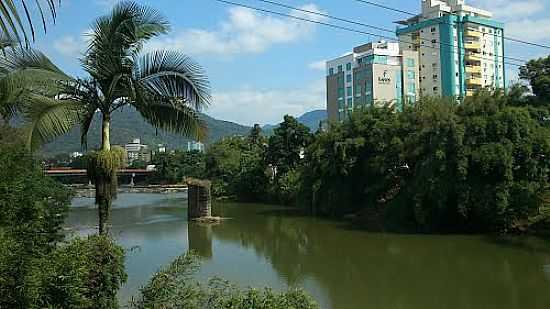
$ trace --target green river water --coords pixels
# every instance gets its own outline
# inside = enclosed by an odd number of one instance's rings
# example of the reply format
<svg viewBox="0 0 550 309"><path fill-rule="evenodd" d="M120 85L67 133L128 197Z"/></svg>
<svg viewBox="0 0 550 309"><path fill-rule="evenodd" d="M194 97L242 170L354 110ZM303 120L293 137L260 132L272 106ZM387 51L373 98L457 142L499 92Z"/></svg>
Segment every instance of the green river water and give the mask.
<svg viewBox="0 0 550 309"><path fill-rule="evenodd" d="M519 244L529 243L537 246L512 245L486 236L450 236L375 234L349 228L345 223L300 216L281 207L260 205L224 203L215 205L214 214L232 218L217 226L204 226L187 222L186 194L119 194L112 213L113 233L120 244L128 250L126 264L129 277L119 296L122 303L127 302L158 268L171 262L174 258L190 249L196 250L203 258L202 271L197 275L200 281L218 275L242 286L271 287L280 291L290 286L303 288L319 302L322 308L363 309L484 309L488 308L509 309L550 309L550 244L538 239L523 239ZM76 198L66 225L80 234L92 233L98 217L92 199Z"/></svg>

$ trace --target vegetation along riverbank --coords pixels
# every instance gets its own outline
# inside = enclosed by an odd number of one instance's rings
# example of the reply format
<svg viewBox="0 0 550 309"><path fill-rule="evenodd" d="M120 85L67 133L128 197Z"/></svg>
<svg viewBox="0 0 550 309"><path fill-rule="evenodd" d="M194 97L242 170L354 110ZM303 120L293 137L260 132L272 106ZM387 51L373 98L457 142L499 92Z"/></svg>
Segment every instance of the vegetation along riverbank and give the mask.
<svg viewBox="0 0 550 309"><path fill-rule="evenodd" d="M405 232L510 233L541 232L548 229L550 211L549 198L550 143L548 98L541 96L526 96L524 87L511 88L508 94L481 92L459 104L447 99L426 98L398 113L389 107L369 108L353 114L348 120L313 133L288 115L270 137L263 136L259 127L255 127L247 137L230 137L210 146L205 153L184 153L166 154L155 158L158 180L171 182L187 175L214 180L214 192L218 197L250 202L270 202L296 206L314 215L353 218L355 223L368 229Z"/></svg>

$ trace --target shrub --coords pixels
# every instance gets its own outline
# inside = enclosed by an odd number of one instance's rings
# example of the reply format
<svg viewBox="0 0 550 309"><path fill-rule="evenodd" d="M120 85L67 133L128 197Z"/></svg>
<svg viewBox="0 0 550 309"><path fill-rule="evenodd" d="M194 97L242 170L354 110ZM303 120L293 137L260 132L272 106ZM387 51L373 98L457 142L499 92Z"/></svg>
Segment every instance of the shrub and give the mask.
<svg viewBox="0 0 550 309"><path fill-rule="evenodd" d="M319 307L313 299L300 290L290 290L285 293L276 293L269 289L260 290L252 289L243 290L228 282L221 279L211 279L207 285L202 285L193 280L193 276L199 269L198 258L193 254L187 254L178 258L171 264L154 275L148 285L142 288L140 297L132 302L132 307L137 309L156 308L220 309L224 308L243 309L313 309Z"/></svg>

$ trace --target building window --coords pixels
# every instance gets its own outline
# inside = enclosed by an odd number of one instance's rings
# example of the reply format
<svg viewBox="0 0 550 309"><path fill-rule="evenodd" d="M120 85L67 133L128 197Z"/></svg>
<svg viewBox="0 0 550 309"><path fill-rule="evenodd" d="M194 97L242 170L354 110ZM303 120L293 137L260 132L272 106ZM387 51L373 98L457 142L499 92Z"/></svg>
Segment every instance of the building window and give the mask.
<svg viewBox="0 0 550 309"><path fill-rule="evenodd" d="M409 58L407 58L406 61L407 66L410 67L415 67L415 59Z"/></svg>
<svg viewBox="0 0 550 309"><path fill-rule="evenodd" d="M411 70L407 71L407 75L408 79L415 79L416 77L415 71L409 71Z"/></svg>
<svg viewBox="0 0 550 309"><path fill-rule="evenodd" d="M362 86L360 85L356 85L355 88L355 96L357 97L361 96L362 92Z"/></svg>
<svg viewBox="0 0 550 309"><path fill-rule="evenodd" d="M330 68L329 71L329 75L333 75L334 73L334 68Z"/></svg>
<svg viewBox="0 0 550 309"><path fill-rule="evenodd" d="M348 83L352 82L352 75L351 74L347 74L346 77L346 82Z"/></svg>
<svg viewBox="0 0 550 309"><path fill-rule="evenodd" d="M340 73L344 70L343 69L342 65L339 65L338 68L338 73Z"/></svg>
<svg viewBox="0 0 550 309"><path fill-rule="evenodd" d="M338 88L338 97L339 99L343 99L344 95L344 89L342 88Z"/></svg>
<svg viewBox="0 0 550 309"><path fill-rule="evenodd" d="M409 83L408 86L408 93L411 94L415 94L416 92L416 85L413 83Z"/></svg>
<svg viewBox="0 0 550 309"><path fill-rule="evenodd" d="M433 91L435 92L439 92L437 91L439 90L437 86L435 87L433 87Z"/></svg>
<svg viewBox="0 0 550 309"><path fill-rule="evenodd" d="M352 69L352 64L351 63L347 63L346 66L346 70L349 71Z"/></svg>
<svg viewBox="0 0 550 309"><path fill-rule="evenodd" d="M347 101L347 106L348 108L352 108L353 103L353 99L352 98L348 98Z"/></svg>
<svg viewBox="0 0 550 309"><path fill-rule="evenodd" d="M352 87L347 87L346 90L346 96L348 96L348 97L353 95L352 92Z"/></svg>
<svg viewBox="0 0 550 309"><path fill-rule="evenodd" d="M434 32L436 32L436 28L434 27L432 27L431 30L432 34Z"/></svg>

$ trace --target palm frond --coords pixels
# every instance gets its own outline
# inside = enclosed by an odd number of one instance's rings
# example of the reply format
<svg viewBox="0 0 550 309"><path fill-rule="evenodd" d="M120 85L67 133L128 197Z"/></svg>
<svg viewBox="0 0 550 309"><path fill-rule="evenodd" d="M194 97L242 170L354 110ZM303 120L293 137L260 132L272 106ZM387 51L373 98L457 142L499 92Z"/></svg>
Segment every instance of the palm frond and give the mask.
<svg viewBox="0 0 550 309"><path fill-rule="evenodd" d="M87 106L87 107L84 112L80 115L80 120L81 142L81 146L85 149L87 149L88 145L88 134L93 120L97 110L92 106Z"/></svg>
<svg viewBox="0 0 550 309"><path fill-rule="evenodd" d="M200 118L200 114L195 110L189 107L172 102L163 102L160 98L157 100L148 100L139 104L134 104L134 106L141 115L154 127L202 141L206 138L207 126L205 122Z"/></svg>
<svg viewBox="0 0 550 309"><path fill-rule="evenodd" d="M161 97L182 99L186 104L198 111L209 106L211 102L210 85L204 69L189 57L179 52L173 51L158 51L148 53L140 57L136 57L134 71L134 79L139 82L141 86L147 89L156 95Z"/></svg>
<svg viewBox="0 0 550 309"><path fill-rule="evenodd" d="M14 49L5 50L0 58L0 109L3 116L7 119L14 117L17 112L21 109L22 102L19 98L26 93L33 91L42 95L53 97L59 92L59 82L71 79L66 75L49 60L46 56L39 52L31 49L14 48Z"/></svg>
<svg viewBox="0 0 550 309"><path fill-rule="evenodd" d="M61 80L68 80L72 79L50 61L49 58L39 51L32 49L16 48L5 51L1 57L0 55L0 78L9 75L25 73L28 78L39 79L46 77Z"/></svg>
<svg viewBox="0 0 550 309"><path fill-rule="evenodd" d="M158 12L148 7L132 2L124 1L115 6L110 15L103 16L97 19L92 28L87 54L83 62L85 69L95 78L102 82L101 85L104 91L107 92L108 82L115 75L119 73L130 73L132 65L130 56L136 54L142 47L145 42L151 38L168 32L169 28L169 24L165 18Z"/></svg>
<svg viewBox="0 0 550 309"><path fill-rule="evenodd" d="M46 24L45 7L47 6L54 24L57 16L57 7L61 4L61 0L21 0L17 1L11 0L0 0L0 28L2 35L14 41L28 45L30 40L35 40L36 33L33 20L35 20L31 9L33 5L40 17L44 32L47 30ZM32 1L32 5L28 3Z"/></svg>
<svg viewBox="0 0 550 309"><path fill-rule="evenodd" d="M28 94L25 99L33 104L25 104L24 117L25 121L25 130L27 134L27 145L31 150L35 150L40 146L51 141L55 138L63 135L69 132L79 121L79 116L81 109L81 105L74 101L70 100L57 100L34 94Z"/></svg>

